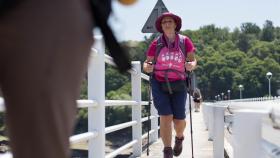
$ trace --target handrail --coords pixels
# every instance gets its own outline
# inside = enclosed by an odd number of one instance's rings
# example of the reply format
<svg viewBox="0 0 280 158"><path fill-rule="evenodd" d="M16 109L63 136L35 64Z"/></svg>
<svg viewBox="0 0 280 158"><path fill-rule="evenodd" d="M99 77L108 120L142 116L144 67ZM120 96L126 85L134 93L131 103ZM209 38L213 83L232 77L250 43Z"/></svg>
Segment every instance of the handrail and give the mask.
<svg viewBox="0 0 280 158"><path fill-rule="evenodd" d="M75 144L80 143L85 141L89 141L87 140L92 139L98 136L98 132L97 131L95 132L88 132L80 134L75 135L70 137L70 139L69 139L71 144Z"/></svg>
<svg viewBox="0 0 280 158"><path fill-rule="evenodd" d="M141 78L145 80L149 81L149 76L143 73L141 73Z"/></svg>
<svg viewBox="0 0 280 158"><path fill-rule="evenodd" d="M77 106L80 108L97 107L98 105L97 101L93 100L77 100Z"/></svg>
<svg viewBox="0 0 280 158"><path fill-rule="evenodd" d="M143 101L142 100L141 105L148 105L148 101Z"/></svg>
<svg viewBox="0 0 280 158"><path fill-rule="evenodd" d="M106 54L105 55L105 62L110 65L113 66L117 67L116 66L116 65L113 60L113 58Z"/></svg>
<svg viewBox="0 0 280 158"><path fill-rule="evenodd" d="M127 100L105 100L105 106L116 106L131 105L137 105L139 104L135 101Z"/></svg>
<svg viewBox="0 0 280 158"><path fill-rule="evenodd" d="M130 148L132 146L137 143L137 140L134 140L130 142L125 145L124 145L121 147L117 149L113 152L112 151L109 155L108 153L105 158L112 158L116 156L120 153L126 149Z"/></svg>
<svg viewBox="0 0 280 158"><path fill-rule="evenodd" d="M132 121L124 123L123 123L116 125L115 125L108 127L105 128L105 134L107 134L115 131L129 127L137 124L137 121Z"/></svg>
<svg viewBox="0 0 280 158"><path fill-rule="evenodd" d="M98 105L97 101L93 100L78 100L76 101L77 103L77 107L80 108L96 107L98 106ZM1 96L0 98L0 111L5 111L5 105L4 100Z"/></svg>
<svg viewBox="0 0 280 158"><path fill-rule="evenodd" d="M204 115L207 120L205 120L206 125L209 131L209 140L214 139L213 145L214 149L214 157L217 158L223 157L224 153L224 149L218 147L222 144L225 149L230 149L232 153L232 148L235 154L229 153L237 158L242 157L251 157L260 158L264 157L257 147L263 148L266 152L266 156L275 157L276 155L279 157L280 147L268 141L261 138L259 133L261 133L262 120L261 118L265 117L270 118L272 124L275 129L279 129L279 123L277 122L280 118L280 97L274 97L272 98L257 98L237 100L221 101L213 103L204 103L203 110ZM224 127L229 131L234 142L233 147L229 147L227 141L223 139L224 135L220 133L218 134L214 132L224 132ZM248 124L244 123L247 120L251 122ZM224 121L219 123L219 120L224 120ZM221 111L222 113L217 112ZM220 136L222 135L222 139ZM246 146L242 145L246 144Z"/></svg>
<svg viewBox="0 0 280 158"><path fill-rule="evenodd" d="M148 121L149 118L147 117L145 117L141 119L141 123L142 122ZM158 117L156 116L151 115L150 118L151 119L156 119Z"/></svg>
<svg viewBox="0 0 280 158"><path fill-rule="evenodd" d="M141 139L144 139L148 137L148 132L146 132L146 133L142 135ZM149 133L150 135L155 132L157 132L157 130L153 130L155 129L149 131Z"/></svg>
<svg viewBox="0 0 280 158"><path fill-rule="evenodd" d="M250 102L257 101L255 102L263 101L272 100L276 100L280 101L279 98L280 100L280 96L276 97L278 96L273 96L275 97L261 97L253 98L239 99L227 100L217 101L220 102Z"/></svg>
<svg viewBox="0 0 280 158"><path fill-rule="evenodd" d="M228 104L227 109L230 113L234 113L234 111L242 109L253 109L262 110L266 110L269 115L269 117L271 121L272 126L276 129L280 129L280 123L279 123L275 120L280 120L280 106L279 108L280 103L280 99L278 99L279 97L278 98L274 98L271 100L265 99L261 99L258 101L254 100L250 102L248 101L253 99L246 99L246 102L233 102L235 101L223 102ZM262 102L266 102L266 106L263 106L264 103Z"/></svg>

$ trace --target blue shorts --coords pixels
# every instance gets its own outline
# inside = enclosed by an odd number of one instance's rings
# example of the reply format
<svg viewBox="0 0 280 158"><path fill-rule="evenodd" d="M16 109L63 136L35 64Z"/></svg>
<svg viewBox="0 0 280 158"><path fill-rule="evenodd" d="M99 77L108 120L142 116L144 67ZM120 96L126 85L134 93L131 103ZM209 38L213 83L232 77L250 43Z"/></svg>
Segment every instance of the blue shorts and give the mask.
<svg viewBox="0 0 280 158"><path fill-rule="evenodd" d="M187 92L186 91L174 92L173 94L169 94L169 92L166 92L162 91L161 87L160 82L155 79L155 77L151 78L152 93L154 105L158 112L158 115L174 115L172 116L176 119L185 119L186 115L185 107L186 103Z"/></svg>

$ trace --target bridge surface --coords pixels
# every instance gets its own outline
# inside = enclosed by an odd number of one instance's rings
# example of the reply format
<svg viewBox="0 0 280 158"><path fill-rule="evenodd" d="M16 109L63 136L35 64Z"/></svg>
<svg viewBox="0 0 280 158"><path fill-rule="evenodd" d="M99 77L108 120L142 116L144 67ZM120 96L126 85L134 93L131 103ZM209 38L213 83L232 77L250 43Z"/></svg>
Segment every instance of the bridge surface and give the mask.
<svg viewBox="0 0 280 158"><path fill-rule="evenodd" d="M204 123L203 118L202 111L200 112L192 112L193 128L194 149L194 157L199 158L213 158L213 146L212 141L208 141L208 132ZM191 144L189 115L187 115L187 127L185 131L185 138L183 147L183 151L181 155L177 158L191 158ZM159 140L150 145L150 152L148 157L146 154L146 149L142 154L141 158L162 158L163 156L162 152L163 148L163 144L161 139L157 139ZM175 131L173 131L173 141L175 136ZM174 142L172 142L172 146L173 146Z"/></svg>

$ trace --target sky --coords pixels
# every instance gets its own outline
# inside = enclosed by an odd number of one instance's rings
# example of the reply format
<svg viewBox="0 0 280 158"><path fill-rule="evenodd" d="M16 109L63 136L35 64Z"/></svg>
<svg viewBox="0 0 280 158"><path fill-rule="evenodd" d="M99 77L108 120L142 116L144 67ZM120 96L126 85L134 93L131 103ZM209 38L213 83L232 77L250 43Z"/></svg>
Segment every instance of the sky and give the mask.
<svg viewBox="0 0 280 158"><path fill-rule="evenodd" d="M205 25L214 24L218 27L228 27L231 31L245 22L250 22L255 23L262 28L265 20L271 20L275 26L280 26L280 0L191 0L162 0L169 11L179 15L182 19L182 30L196 30ZM113 0L113 12L110 18L109 22L113 29L119 41L128 41L126 40L142 41L145 36L150 36L151 34L140 32L153 9L157 1L158 0L139 0L132 5L128 6L121 5L117 0Z"/></svg>

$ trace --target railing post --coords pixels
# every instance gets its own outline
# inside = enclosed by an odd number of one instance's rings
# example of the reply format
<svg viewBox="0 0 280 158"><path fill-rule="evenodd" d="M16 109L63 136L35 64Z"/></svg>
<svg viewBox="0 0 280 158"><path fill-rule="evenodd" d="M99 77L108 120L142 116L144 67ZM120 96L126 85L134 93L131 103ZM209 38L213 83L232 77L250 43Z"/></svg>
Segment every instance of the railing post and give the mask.
<svg viewBox="0 0 280 158"><path fill-rule="evenodd" d="M149 143L154 142L158 140L158 115L157 111L154 106L152 101L152 106L150 107L151 115L151 116L155 116L155 118L151 119L151 129L155 131L156 132L151 133L150 141L151 142ZM150 95L152 95L151 93ZM152 99L152 96L151 97Z"/></svg>
<svg viewBox="0 0 280 158"><path fill-rule="evenodd" d="M235 115L233 125L233 147L234 151L233 152L234 158L262 158L264 157L263 152L261 145L261 138L262 140L261 133L261 119L264 114L263 112L255 110L240 110L235 113Z"/></svg>
<svg viewBox="0 0 280 158"><path fill-rule="evenodd" d="M94 107L89 107L88 110L88 130L89 132L96 131L98 132L98 136L93 140L89 140L88 153L88 157L91 158L104 158L105 156L105 48L103 38L102 36L95 36L95 43L94 47L97 51L97 54L96 52L91 54L90 56L88 72L88 99L92 100L96 100L98 103L98 107L92 108Z"/></svg>
<svg viewBox="0 0 280 158"><path fill-rule="evenodd" d="M213 130L214 126L213 128L214 124L214 107L212 106L208 106L207 110L208 112L207 117L208 115L208 141L213 141L214 133L214 128Z"/></svg>
<svg viewBox="0 0 280 158"><path fill-rule="evenodd" d="M137 105L132 106L132 120L138 121L137 122L137 124L132 127L132 138L133 140L137 140L137 143L133 145L133 155L136 156L141 156L142 150L142 134L141 109L141 100L142 102L141 93L141 65L140 61L133 61L132 63L133 67L136 71L136 73L132 73L131 75L132 81L132 99L138 103Z"/></svg>
<svg viewBox="0 0 280 158"><path fill-rule="evenodd" d="M213 108L213 119L214 123L212 124L214 125L213 132L213 157L216 158L224 158L224 117L225 107L217 106Z"/></svg>
<svg viewBox="0 0 280 158"><path fill-rule="evenodd" d="M209 130L209 115L208 117L209 113L208 110L209 112L209 105L206 103L202 103L202 108L201 106L203 114L203 119L205 124L206 130Z"/></svg>

